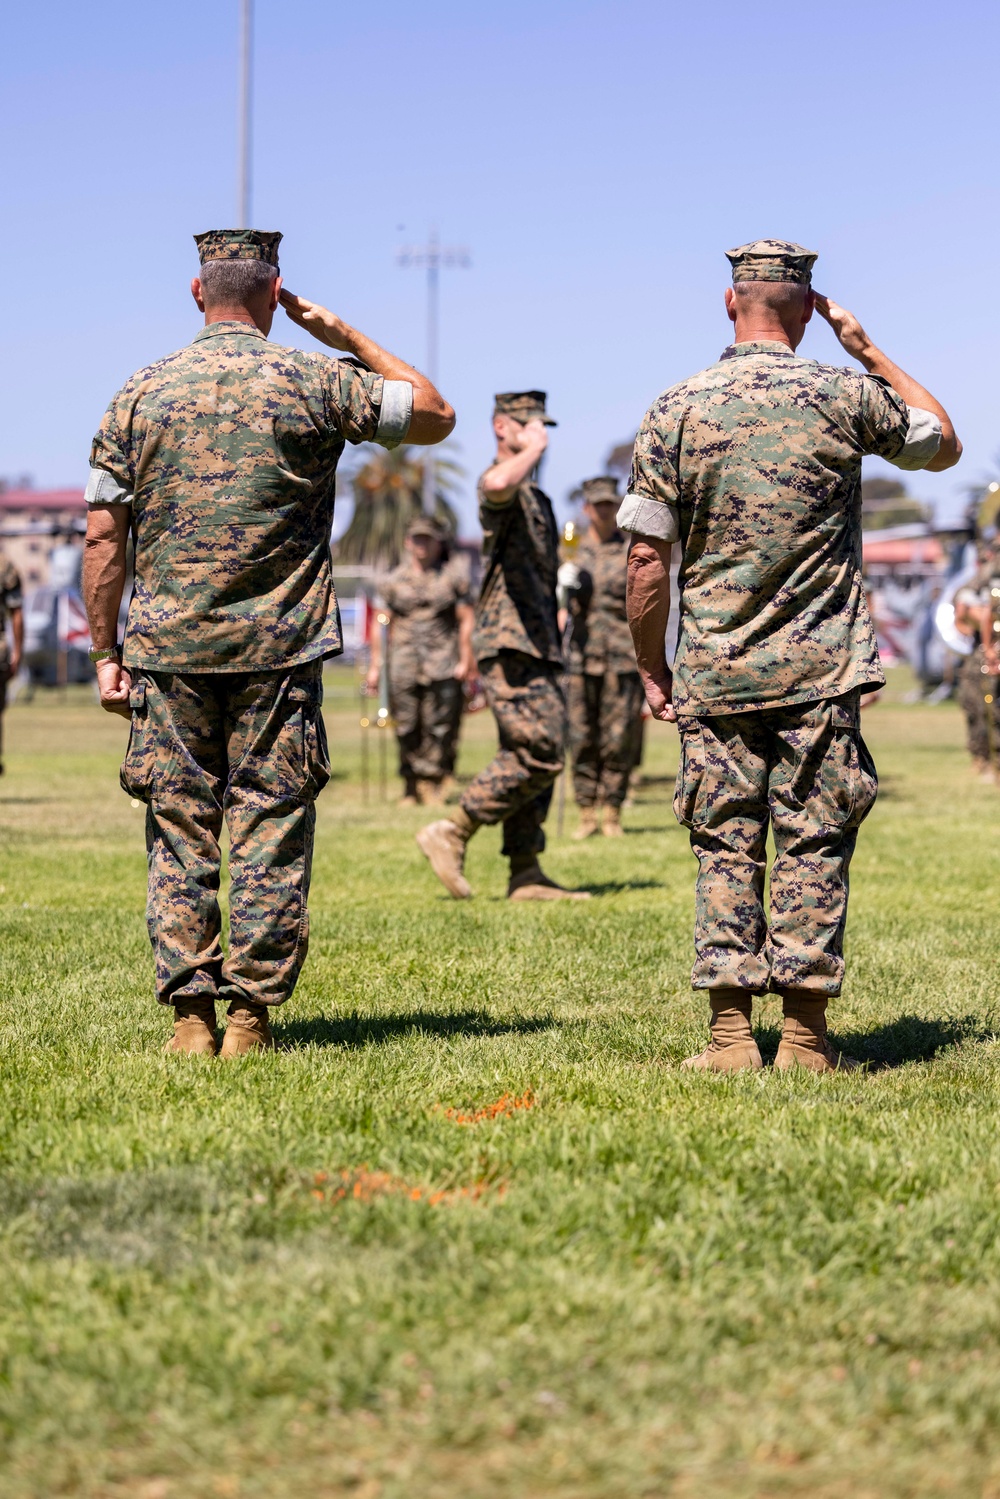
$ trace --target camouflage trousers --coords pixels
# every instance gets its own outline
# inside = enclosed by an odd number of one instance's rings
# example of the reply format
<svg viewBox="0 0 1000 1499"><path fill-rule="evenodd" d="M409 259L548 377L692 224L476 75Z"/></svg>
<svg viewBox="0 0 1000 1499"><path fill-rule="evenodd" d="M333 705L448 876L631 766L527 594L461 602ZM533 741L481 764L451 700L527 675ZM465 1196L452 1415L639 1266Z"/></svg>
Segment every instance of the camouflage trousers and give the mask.
<svg viewBox="0 0 1000 1499"><path fill-rule="evenodd" d="M543 825L549 809L554 785L563 765L567 730L561 666L514 651L505 651L480 663L480 675L487 701L495 716L500 744L494 759L472 782L461 797L461 806L474 821L487 824L504 823L502 852L506 857L539 853L546 847Z"/></svg>
<svg viewBox="0 0 1000 1499"><path fill-rule="evenodd" d="M793 987L833 996L840 992L844 969L843 943L848 901L848 872L859 826L873 804L878 790L875 768L860 733L859 693L853 692L838 698L791 707L679 720L681 755L674 804L676 818L690 830L692 847L699 863L696 892L694 988L737 987L757 992ZM765 851L769 823L774 837L775 855L770 873L769 916L764 907Z"/></svg>
<svg viewBox="0 0 1000 1499"><path fill-rule="evenodd" d="M990 729L987 713L992 711L994 750L1000 764L1000 679L985 675L982 671L983 658L982 647L978 648L962 662L959 675L958 698L966 717L968 752L973 758L985 761L990 760ZM994 699L989 709L984 699L988 692Z"/></svg>
<svg viewBox="0 0 1000 1499"><path fill-rule="evenodd" d="M464 698L462 684L453 677L423 685L391 683L390 705L399 747L399 772L411 794L418 780L440 782L454 770Z"/></svg>
<svg viewBox="0 0 1000 1499"><path fill-rule="evenodd" d="M638 761L641 744L643 691L639 673L608 671L602 675L574 673L568 679L569 744L572 752L574 794L579 807L591 807L599 803L620 808L626 797L630 773Z"/></svg>
<svg viewBox="0 0 1000 1499"><path fill-rule="evenodd" d="M123 790L147 803L146 840L148 867L147 925L155 957L157 999L167 1005L198 996L277 1006L291 995L307 951L309 888L315 820L314 800L329 778L330 770L322 713L322 666L314 661L286 672L189 674L140 671L133 676L131 734L120 777ZM222 952L219 895L223 820L229 833L230 908L228 956Z"/></svg>

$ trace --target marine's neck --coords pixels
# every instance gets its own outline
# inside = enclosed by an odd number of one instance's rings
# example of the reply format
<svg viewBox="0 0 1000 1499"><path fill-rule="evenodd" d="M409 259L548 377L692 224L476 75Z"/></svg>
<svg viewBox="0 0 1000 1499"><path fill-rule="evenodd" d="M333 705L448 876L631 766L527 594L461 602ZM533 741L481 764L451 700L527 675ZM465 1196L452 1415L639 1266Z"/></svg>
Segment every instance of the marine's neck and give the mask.
<svg viewBox="0 0 1000 1499"><path fill-rule="evenodd" d="M215 308L205 310L205 326L221 322L240 322L256 328L266 335L269 330L261 326L260 322L245 308L234 308L230 309Z"/></svg>
<svg viewBox="0 0 1000 1499"><path fill-rule="evenodd" d="M762 342L782 342L794 351L798 343L780 323L772 324L737 317L733 339L733 343Z"/></svg>

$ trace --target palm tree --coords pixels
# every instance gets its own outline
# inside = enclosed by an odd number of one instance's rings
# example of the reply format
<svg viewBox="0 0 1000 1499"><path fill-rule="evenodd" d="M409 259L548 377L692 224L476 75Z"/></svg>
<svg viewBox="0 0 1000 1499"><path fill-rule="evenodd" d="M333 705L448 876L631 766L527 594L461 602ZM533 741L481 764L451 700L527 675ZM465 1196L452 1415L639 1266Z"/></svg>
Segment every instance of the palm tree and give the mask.
<svg viewBox="0 0 1000 1499"><path fill-rule="evenodd" d="M350 477L354 498L354 512L349 526L336 544L337 563L367 564L382 572L394 568L402 558L405 535L410 521L423 509L424 459L413 448L404 446L390 451L379 449ZM453 460L437 458L434 462L435 482L434 517L449 538L457 535L457 516L449 500L463 471Z"/></svg>

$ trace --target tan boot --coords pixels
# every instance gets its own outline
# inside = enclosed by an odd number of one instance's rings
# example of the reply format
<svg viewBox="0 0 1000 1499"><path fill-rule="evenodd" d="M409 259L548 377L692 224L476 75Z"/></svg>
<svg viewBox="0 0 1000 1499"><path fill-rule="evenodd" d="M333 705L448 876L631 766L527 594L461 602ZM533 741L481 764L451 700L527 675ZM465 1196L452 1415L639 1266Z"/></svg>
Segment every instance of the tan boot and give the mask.
<svg viewBox="0 0 1000 1499"><path fill-rule="evenodd" d="M214 1001L206 997L183 1001L174 1008L174 1030L164 1047L165 1052L193 1055L216 1055L219 1049Z"/></svg>
<svg viewBox="0 0 1000 1499"><path fill-rule="evenodd" d="M231 1005L227 1013L228 1021L219 1055L224 1059L236 1058L253 1051L275 1050L275 1041L271 1031L266 1006L244 1004Z"/></svg>
<svg viewBox="0 0 1000 1499"><path fill-rule="evenodd" d="M578 827L571 836L576 841L582 841L598 834L600 832L596 807L580 807Z"/></svg>
<svg viewBox="0 0 1000 1499"><path fill-rule="evenodd" d="M467 844L479 825L459 806L449 817L432 823L417 833L416 840L421 850L428 859L435 874L452 896L457 899L469 899L472 895L472 890L464 875L464 862Z"/></svg>
<svg viewBox="0 0 1000 1499"><path fill-rule="evenodd" d="M759 1070L762 1066L762 1059L751 1028L752 993L738 988L718 988L710 990L711 1019L710 1023L711 1037L708 1047L699 1054L686 1059L680 1064L684 1069L726 1072L748 1069Z"/></svg>
<svg viewBox="0 0 1000 1499"><path fill-rule="evenodd" d="M852 1071L862 1068L864 1064L835 1050L828 1041L826 1017L827 997L807 991L786 990L782 994L784 1021L782 1035L774 1064L775 1070L788 1070L798 1065L819 1073Z"/></svg>
<svg viewBox="0 0 1000 1499"><path fill-rule="evenodd" d="M606 837L621 837L625 834L621 823L620 808L612 806L605 806L603 815L602 834Z"/></svg>
<svg viewBox="0 0 1000 1499"><path fill-rule="evenodd" d="M513 860L507 894L509 899L518 901L535 900L585 900L591 898L590 892L570 890L560 886L545 875L536 859L530 866L515 872Z"/></svg>
<svg viewBox="0 0 1000 1499"><path fill-rule="evenodd" d="M436 781L423 779L418 782L418 795L422 805L439 806L443 805L444 801L440 783Z"/></svg>

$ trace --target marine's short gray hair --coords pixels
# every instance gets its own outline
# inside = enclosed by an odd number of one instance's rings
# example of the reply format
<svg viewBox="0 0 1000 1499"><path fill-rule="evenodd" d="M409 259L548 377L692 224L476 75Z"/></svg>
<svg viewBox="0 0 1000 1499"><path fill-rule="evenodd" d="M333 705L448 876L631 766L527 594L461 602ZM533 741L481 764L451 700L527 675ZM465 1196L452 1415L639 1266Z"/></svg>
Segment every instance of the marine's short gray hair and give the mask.
<svg viewBox="0 0 1000 1499"><path fill-rule="evenodd" d="M746 280L737 282L733 288L738 303L745 306L752 305L756 308L764 307L776 311L804 301L811 288L801 282L783 281Z"/></svg>
<svg viewBox="0 0 1000 1499"><path fill-rule="evenodd" d="M206 306L236 306L245 307L270 291L278 272L275 267L260 260L240 259L209 260L201 266L200 275L203 296Z"/></svg>

